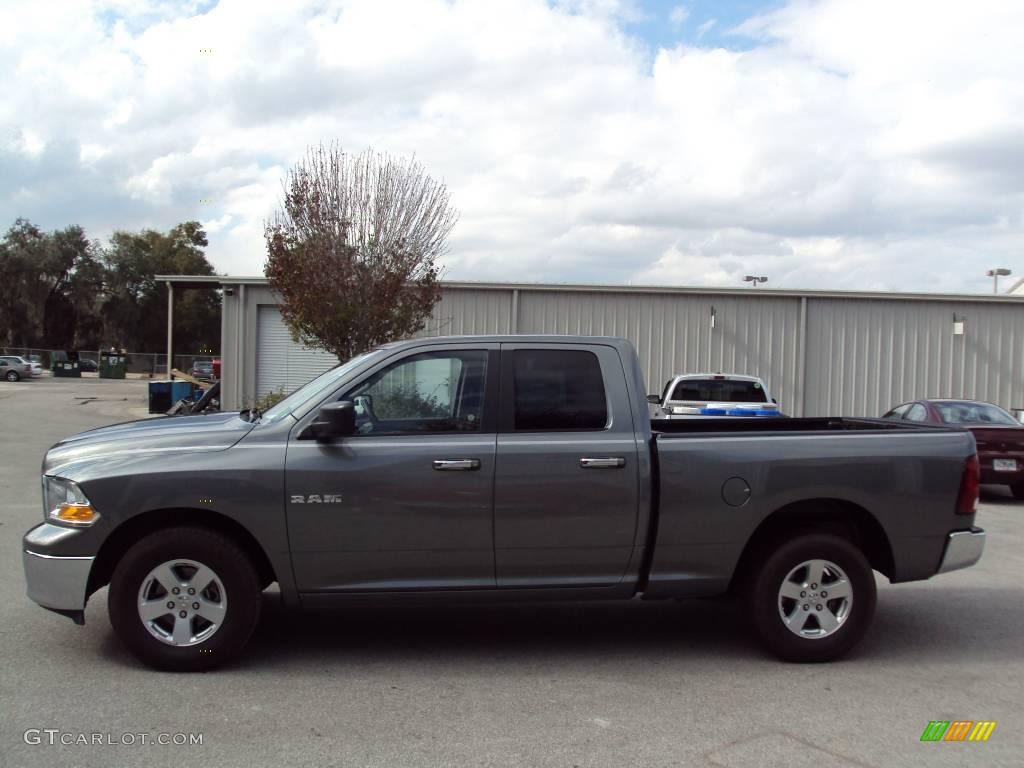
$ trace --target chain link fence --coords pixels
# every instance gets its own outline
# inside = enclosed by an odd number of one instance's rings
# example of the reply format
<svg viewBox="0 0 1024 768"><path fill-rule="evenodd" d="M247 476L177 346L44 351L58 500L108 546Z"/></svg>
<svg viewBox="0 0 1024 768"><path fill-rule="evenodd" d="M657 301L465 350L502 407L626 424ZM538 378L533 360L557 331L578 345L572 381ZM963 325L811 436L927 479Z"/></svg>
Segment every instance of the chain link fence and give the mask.
<svg viewBox="0 0 1024 768"><path fill-rule="evenodd" d="M158 353L145 353L116 350L126 361L126 373L151 378L165 378L167 370L166 363L167 355ZM18 356L40 363L45 370L52 370L54 362L68 359L72 354L65 351L30 347L0 347L0 355ZM211 354L197 354L195 355L174 355L173 360L173 367L187 373L197 361L209 361L219 356ZM87 350L81 349L77 351L78 361L92 361L83 366L84 372L98 371L101 350Z"/></svg>

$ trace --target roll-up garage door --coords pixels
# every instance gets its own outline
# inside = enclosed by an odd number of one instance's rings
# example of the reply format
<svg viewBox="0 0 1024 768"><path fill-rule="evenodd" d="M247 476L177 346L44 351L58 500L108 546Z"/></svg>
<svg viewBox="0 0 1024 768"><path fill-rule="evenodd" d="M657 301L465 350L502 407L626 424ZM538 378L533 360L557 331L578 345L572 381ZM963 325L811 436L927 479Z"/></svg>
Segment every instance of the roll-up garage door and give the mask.
<svg viewBox="0 0 1024 768"><path fill-rule="evenodd" d="M256 381L257 397L262 397L270 392L280 390L287 394L326 370L336 365L339 361L335 356L321 350L312 349L294 341L276 306L258 306Z"/></svg>

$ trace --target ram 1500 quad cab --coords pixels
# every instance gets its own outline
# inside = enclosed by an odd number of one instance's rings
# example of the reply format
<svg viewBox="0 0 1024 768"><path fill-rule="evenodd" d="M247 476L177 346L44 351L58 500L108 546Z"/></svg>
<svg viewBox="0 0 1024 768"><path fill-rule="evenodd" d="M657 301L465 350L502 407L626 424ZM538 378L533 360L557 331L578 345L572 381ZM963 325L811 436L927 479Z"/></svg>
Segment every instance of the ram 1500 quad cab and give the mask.
<svg viewBox="0 0 1024 768"><path fill-rule="evenodd" d="M383 592L421 599L657 599L739 594L758 638L783 660L822 661L838 658L863 638L876 602L875 570L894 582L920 580L977 562L986 536L974 523L979 486L975 441L968 431L867 419L787 418L650 421L640 366L631 344L618 338L538 336L437 337L385 345L326 372L267 410L143 420L88 431L56 443L42 462L44 520L22 539L28 594L38 604L82 623L88 597L108 584L108 612L116 634L139 659L156 668L185 671L210 668L239 654L258 622L262 590L275 582L288 606L337 605Z"/></svg>

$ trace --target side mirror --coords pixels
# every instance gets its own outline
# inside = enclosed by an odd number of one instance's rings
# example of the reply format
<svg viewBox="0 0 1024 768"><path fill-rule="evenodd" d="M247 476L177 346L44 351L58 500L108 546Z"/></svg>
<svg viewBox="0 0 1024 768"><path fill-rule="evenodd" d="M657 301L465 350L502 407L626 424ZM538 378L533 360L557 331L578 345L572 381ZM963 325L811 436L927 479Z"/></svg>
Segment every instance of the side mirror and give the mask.
<svg viewBox="0 0 1024 768"><path fill-rule="evenodd" d="M651 394L647 396L647 402L654 405L661 405L662 401L661 397L655 394Z"/></svg>
<svg viewBox="0 0 1024 768"><path fill-rule="evenodd" d="M310 424L312 436L319 440L328 440L334 437L342 437L355 434L356 430L355 405L350 401L340 401L326 404L319 411L315 420Z"/></svg>

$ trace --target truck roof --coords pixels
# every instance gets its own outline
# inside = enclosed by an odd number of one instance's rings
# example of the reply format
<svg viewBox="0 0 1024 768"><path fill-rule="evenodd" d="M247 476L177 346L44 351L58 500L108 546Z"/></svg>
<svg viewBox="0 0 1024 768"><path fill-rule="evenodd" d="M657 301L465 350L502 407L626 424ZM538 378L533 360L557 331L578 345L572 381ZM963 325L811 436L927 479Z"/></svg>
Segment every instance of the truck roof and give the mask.
<svg viewBox="0 0 1024 768"><path fill-rule="evenodd" d="M673 377L675 380L688 379L701 379L716 378L720 379L758 382L762 381L759 377L743 374L715 372L716 373L702 373L680 374Z"/></svg>
<svg viewBox="0 0 1024 768"><path fill-rule="evenodd" d="M378 348L392 348L400 346L411 346L441 343L539 343L550 344L554 343L575 344L602 344L617 347L633 348L632 342L622 337L578 335L548 334L488 334L484 335L456 335L424 337L382 344Z"/></svg>

